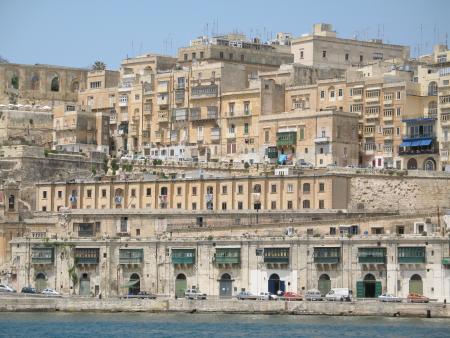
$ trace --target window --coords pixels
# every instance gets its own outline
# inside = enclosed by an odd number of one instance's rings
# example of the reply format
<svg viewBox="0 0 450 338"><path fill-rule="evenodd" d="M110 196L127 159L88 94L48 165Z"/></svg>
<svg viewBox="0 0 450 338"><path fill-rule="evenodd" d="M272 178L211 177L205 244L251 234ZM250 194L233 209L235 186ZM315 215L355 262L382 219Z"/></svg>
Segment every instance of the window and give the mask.
<svg viewBox="0 0 450 338"><path fill-rule="evenodd" d="M319 209L324 209L325 208L324 205L325 205L324 200L319 200Z"/></svg>
<svg viewBox="0 0 450 338"><path fill-rule="evenodd" d="M343 96L343 89L339 89L338 92L338 96L341 97Z"/></svg>
<svg viewBox="0 0 450 338"><path fill-rule="evenodd" d="M87 198L91 198L92 196L92 191L93 190L89 189L87 191Z"/></svg>
<svg viewBox="0 0 450 338"><path fill-rule="evenodd" d="M136 229L136 236L140 236L140 229Z"/></svg>
<svg viewBox="0 0 450 338"><path fill-rule="evenodd" d="M185 53L184 56L184 61L187 61L188 59L188 54Z"/></svg>
<svg viewBox="0 0 450 338"><path fill-rule="evenodd" d="M308 148L305 148L304 150L305 154L308 154Z"/></svg>
<svg viewBox="0 0 450 338"><path fill-rule="evenodd" d="M59 92L59 88L60 86L59 82L59 78L60 77L56 76L52 79L51 83L51 87L50 88L52 92Z"/></svg>
<svg viewBox="0 0 450 338"><path fill-rule="evenodd" d="M140 95L139 94L135 94L135 101L139 101L140 99Z"/></svg>
<svg viewBox="0 0 450 338"><path fill-rule="evenodd" d="M146 196L151 196L151 188L147 188L146 191Z"/></svg>
<svg viewBox="0 0 450 338"><path fill-rule="evenodd" d="M292 208L293 210L293 202L291 201L287 201L287 209L291 210Z"/></svg>
<svg viewBox="0 0 450 338"><path fill-rule="evenodd" d="M192 195L195 196L197 195L197 187L192 187Z"/></svg>
<svg viewBox="0 0 450 338"><path fill-rule="evenodd" d="M90 82L90 88L93 89L100 88L101 86L101 81L93 81L95 82Z"/></svg>
<svg viewBox="0 0 450 338"><path fill-rule="evenodd" d="M179 197L182 193L182 188L181 187L177 187L177 194Z"/></svg>
<svg viewBox="0 0 450 338"><path fill-rule="evenodd" d="M43 212L47 211L47 207L45 206L43 206L42 209L42 211L45 211ZM10 207L10 209L11 209L11 208Z"/></svg>
<svg viewBox="0 0 450 338"><path fill-rule="evenodd" d="M300 59L303 59L304 57L304 52L302 49L300 52Z"/></svg>
<svg viewBox="0 0 450 338"><path fill-rule="evenodd" d="M323 99L325 98L325 93L326 92L322 91L320 93L320 98Z"/></svg>
<svg viewBox="0 0 450 338"><path fill-rule="evenodd" d="M225 185L223 186L222 187L222 194L225 195L227 194L227 186Z"/></svg>
<svg viewBox="0 0 450 338"><path fill-rule="evenodd" d="M196 210L197 208L197 203L193 202L195 203L192 203L192 210Z"/></svg>
<svg viewBox="0 0 450 338"><path fill-rule="evenodd" d="M233 53L229 53L229 59L232 60L233 60Z"/></svg>
<svg viewBox="0 0 450 338"><path fill-rule="evenodd" d="M363 55L360 55L360 59L359 57L361 63L362 61L363 63Z"/></svg>
<svg viewBox="0 0 450 338"><path fill-rule="evenodd" d="M324 192L325 190L325 183L321 182L320 184L319 182L319 192Z"/></svg>
<svg viewBox="0 0 450 338"><path fill-rule="evenodd" d="M276 201L272 201L271 204L271 209L274 210L276 209Z"/></svg>
<svg viewBox="0 0 450 338"><path fill-rule="evenodd" d="M271 187L271 193L276 193L277 191L277 185L276 184L272 184Z"/></svg>
<svg viewBox="0 0 450 338"><path fill-rule="evenodd" d="M396 100L400 100L401 98L401 91L397 91L396 94Z"/></svg>
<svg viewBox="0 0 450 338"><path fill-rule="evenodd" d="M264 141L265 143L269 143L270 132L269 130L265 130L264 133Z"/></svg>
<svg viewBox="0 0 450 338"><path fill-rule="evenodd" d="M261 185L259 184L255 184L253 188L253 192L256 193L261 193Z"/></svg>
<svg viewBox="0 0 450 338"><path fill-rule="evenodd" d="M304 140L305 136L305 129L304 127L300 127L299 130L299 136L300 140Z"/></svg>
<svg viewBox="0 0 450 338"><path fill-rule="evenodd" d="M288 184L287 187L287 191L288 193L292 193L293 191L293 184Z"/></svg>
<svg viewBox="0 0 450 338"><path fill-rule="evenodd" d="M346 53L345 56L345 61L349 61L349 53Z"/></svg>
<svg viewBox="0 0 450 338"><path fill-rule="evenodd" d="M219 55L220 59L223 59L224 57L224 53L222 52L221 51Z"/></svg>
<svg viewBox="0 0 450 338"><path fill-rule="evenodd" d="M244 58L244 54L241 54L240 56L241 62L244 62L245 56Z"/></svg>
<svg viewBox="0 0 450 338"><path fill-rule="evenodd" d="M397 108L396 109L396 116L401 116L401 108L399 107Z"/></svg>
<svg viewBox="0 0 450 338"><path fill-rule="evenodd" d="M181 209L182 208L182 204L181 203L177 203L177 209Z"/></svg>
<svg viewBox="0 0 450 338"><path fill-rule="evenodd" d="M221 204L222 210L227 210L227 203L226 202L222 202L222 206Z"/></svg>
<svg viewBox="0 0 450 338"><path fill-rule="evenodd" d="M196 58L196 54L194 51L192 54L192 59L194 60Z"/></svg>
<svg viewBox="0 0 450 338"><path fill-rule="evenodd" d="M321 155L322 154L324 153L324 150L322 146L319 151Z"/></svg>
<svg viewBox="0 0 450 338"><path fill-rule="evenodd" d="M42 198L45 199L47 198L47 191L43 191L42 194Z"/></svg>
<svg viewBox="0 0 450 338"><path fill-rule="evenodd" d="M244 114L248 115L250 112L250 102L246 101L244 103Z"/></svg>
<svg viewBox="0 0 450 338"><path fill-rule="evenodd" d="M136 197L136 189L131 189L131 197L134 197L132 198Z"/></svg>
<svg viewBox="0 0 450 338"><path fill-rule="evenodd" d="M303 209L309 209L310 207L310 201L308 200L303 200Z"/></svg>
<svg viewBox="0 0 450 338"><path fill-rule="evenodd" d="M249 125L250 124L246 123L244 125L244 134L248 134L249 132Z"/></svg>
<svg viewBox="0 0 450 338"><path fill-rule="evenodd" d="M243 202L238 202L238 210L242 210L243 208Z"/></svg>
<svg viewBox="0 0 450 338"><path fill-rule="evenodd" d="M243 189L244 191L243 186L243 185L238 185L238 194L243 194Z"/></svg>
<svg viewBox="0 0 450 338"><path fill-rule="evenodd" d="M322 51L322 56L324 59L325 57L326 59L327 53L326 51Z"/></svg>
<svg viewBox="0 0 450 338"><path fill-rule="evenodd" d="M309 193L310 191L310 183L304 183L303 186L303 193Z"/></svg>
<svg viewBox="0 0 450 338"><path fill-rule="evenodd" d="M63 198L62 197L62 191L58 191L58 193L57 194L59 199Z"/></svg>
<svg viewBox="0 0 450 338"><path fill-rule="evenodd" d="M200 58L201 60L204 56L204 52L202 50L200 53Z"/></svg>

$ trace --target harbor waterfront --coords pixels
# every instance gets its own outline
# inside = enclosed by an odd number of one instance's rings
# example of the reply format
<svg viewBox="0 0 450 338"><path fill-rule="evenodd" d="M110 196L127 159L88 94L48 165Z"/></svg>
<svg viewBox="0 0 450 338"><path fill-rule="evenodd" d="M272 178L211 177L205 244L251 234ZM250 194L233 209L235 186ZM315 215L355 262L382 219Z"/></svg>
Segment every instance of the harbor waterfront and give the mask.
<svg viewBox="0 0 450 338"><path fill-rule="evenodd" d="M122 337L126 336L139 337L157 336L162 337L272 337L335 337L339 336L368 337L382 336L387 337L443 337L447 335L450 328L450 322L445 319L389 318L367 317L345 317L299 316L259 315L186 314L150 314L146 313L130 314L123 313L117 314L104 314L78 313L74 314L56 313L3 313L0 319L0 337L17 337L21 336L34 337L59 337L63 335L67 337L75 337L89 334L96 337Z"/></svg>
<svg viewBox="0 0 450 338"><path fill-rule="evenodd" d="M321 315L352 316L416 317L441 318L450 318L450 310L445 303L384 303L373 300L361 300L349 302L309 301L275 301L224 299L213 298L205 300L199 300L175 299L160 297L156 299L127 299L115 298L101 299L85 297L48 297L44 296L2 295L0 299L0 312L117 312L140 312L171 313L175 312L194 313L263 314Z"/></svg>

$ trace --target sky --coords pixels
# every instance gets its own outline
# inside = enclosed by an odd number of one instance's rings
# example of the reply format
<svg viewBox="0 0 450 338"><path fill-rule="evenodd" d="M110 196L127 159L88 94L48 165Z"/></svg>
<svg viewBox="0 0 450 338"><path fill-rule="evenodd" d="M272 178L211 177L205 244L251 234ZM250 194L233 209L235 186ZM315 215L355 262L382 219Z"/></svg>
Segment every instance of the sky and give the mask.
<svg viewBox="0 0 450 338"><path fill-rule="evenodd" d="M154 53L176 55L177 48L189 45L191 39L214 32L224 33L236 31L244 33L251 37L258 36L264 39L279 32L289 32L296 36L311 32L313 24L320 22L331 23L339 36L349 38L356 36L360 39L382 38L385 42L409 45L411 49L411 56L430 53L435 43L445 43L447 32L450 45L450 0L374 0L370 1L358 0L283 1L249 0L148 1L140 0L0 0L0 56L14 63L33 64L38 63L77 67L88 67L98 60L104 61L109 69L118 69L122 59L146 53Z"/></svg>

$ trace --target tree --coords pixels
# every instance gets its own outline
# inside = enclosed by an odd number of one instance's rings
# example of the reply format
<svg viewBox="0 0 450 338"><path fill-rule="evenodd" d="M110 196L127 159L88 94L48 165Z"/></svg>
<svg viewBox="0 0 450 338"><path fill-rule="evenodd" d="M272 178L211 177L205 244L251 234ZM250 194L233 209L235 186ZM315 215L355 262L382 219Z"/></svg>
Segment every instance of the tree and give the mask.
<svg viewBox="0 0 450 338"><path fill-rule="evenodd" d="M104 62L100 61L95 61L91 68L92 70L96 71L105 70L106 68L106 64Z"/></svg>

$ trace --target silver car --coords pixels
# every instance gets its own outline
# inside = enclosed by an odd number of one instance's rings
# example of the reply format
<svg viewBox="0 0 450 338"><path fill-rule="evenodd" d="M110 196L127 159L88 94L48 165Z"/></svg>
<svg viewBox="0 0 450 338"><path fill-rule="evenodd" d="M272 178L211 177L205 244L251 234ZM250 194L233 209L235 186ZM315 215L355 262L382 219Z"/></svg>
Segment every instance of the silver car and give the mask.
<svg viewBox="0 0 450 338"><path fill-rule="evenodd" d="M306 292L304 298L307 301L322 301L323 299L321 292L322 291L320 291L316 289L311 289Z"/></svg>
<svg viewBox="0 0 450 338"><path fill-rule="evenodd" d="M391 294L383 294L379 296L378 299L381 302L400 302L403 300L399 297L395 296Z"/></svg>
<svg viewBox="0 0 450 338"><path fill-rule="evenodd" d="M188 299L197 300L206 299L207 297L208 296L204 293L200 292L200 290L196 289L187 289L185 292L185 298Z"/></svg>
<svg viewBox="0 0 450 338"><path fill-rule="evenodd" d="M257 300L259 297L256 295L249 291L242 291L235 297L239 300Z"/></svg>
<svg viewBox="0 0 450 338"><path fill-rule="evenodd" d="M0 284L0 292L5 292L12 293L16 292L16 290L9 286L5 284Z"/></svg>

